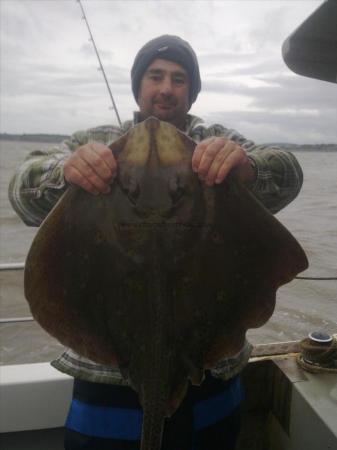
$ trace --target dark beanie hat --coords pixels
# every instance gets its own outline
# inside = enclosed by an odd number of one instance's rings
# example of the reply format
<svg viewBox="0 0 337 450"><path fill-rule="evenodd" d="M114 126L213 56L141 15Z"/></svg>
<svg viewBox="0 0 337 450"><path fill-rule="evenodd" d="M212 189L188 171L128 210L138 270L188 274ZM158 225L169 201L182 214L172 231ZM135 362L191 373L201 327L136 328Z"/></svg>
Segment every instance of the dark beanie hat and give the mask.
<svg viewBox="0 0 337 450"><path fill-rule="evenodd" d="M138 93L141 80L148 66L157 58L169 60L180 64L188 73L190 85L189 92L189 97L190 105L195 101L201 89L201 82L198 63L196 55L189 43L177 36L169 35L163 35L152 40L151 40L142 47L137 54L131 70L132 89L136 102L138 99Z"/></svg>

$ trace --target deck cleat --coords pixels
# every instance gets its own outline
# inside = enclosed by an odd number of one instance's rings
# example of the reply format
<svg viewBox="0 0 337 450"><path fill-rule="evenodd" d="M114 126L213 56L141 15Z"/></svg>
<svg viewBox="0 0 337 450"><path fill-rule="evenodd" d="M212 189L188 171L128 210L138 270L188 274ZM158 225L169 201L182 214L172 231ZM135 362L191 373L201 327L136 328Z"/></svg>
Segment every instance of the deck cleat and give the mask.
<svg viewBox="0 0 337 450"><path fill-rule="evenodd" d="M331 342L332 342L333 339L332 336L327 333L323 331L314 331L310 333L309 334L308 336L311 341L322 344L327 344Z"/></svg>

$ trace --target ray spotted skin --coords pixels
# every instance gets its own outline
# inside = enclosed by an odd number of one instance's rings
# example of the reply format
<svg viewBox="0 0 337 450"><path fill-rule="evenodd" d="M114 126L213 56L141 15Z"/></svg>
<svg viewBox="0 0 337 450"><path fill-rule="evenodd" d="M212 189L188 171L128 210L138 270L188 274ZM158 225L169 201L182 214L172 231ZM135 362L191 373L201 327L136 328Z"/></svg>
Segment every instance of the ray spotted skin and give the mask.
<svg viewBox="0 0 337 450"><path fill-rule="evenodd" d="M33 243L27 259L25 275L25 293L34 316L43 327L65 345L96 362L112 366L118 365L123 375L138 394L144 410L141 450L159 450L161 443L164 419L179 407L189 382L200 383L204 369L212 367L222 358L234 356L244 345L246 329L263 325L273 313L276 289L292 279L307 263L303 250L290 234L249 192L244 186L233 179L214 187L207 187L192 170L192 155L196 144L170 124L150 117L110 146L120 169L110 192L99 196L94 196L77 187L71 187L43 223Z"/></svg>

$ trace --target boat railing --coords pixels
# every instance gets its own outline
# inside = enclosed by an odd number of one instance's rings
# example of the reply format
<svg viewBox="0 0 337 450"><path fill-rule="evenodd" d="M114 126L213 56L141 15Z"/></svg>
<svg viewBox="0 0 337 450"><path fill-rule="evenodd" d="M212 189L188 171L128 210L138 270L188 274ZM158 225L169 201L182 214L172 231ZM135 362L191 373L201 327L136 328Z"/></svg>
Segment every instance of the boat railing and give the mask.
<svg viewBox="0 0 337 450"><path fill-rule="evenodd" d="M0 263L0 271L15 270L23 270L25 266L25 263L23 262L14 262L10 263Z"/></svg>
<svg viewBox="0 0 337 450"><path fill-rule="evenodd" d="M14 262L10 263L0 263L0 271L8 271L19 270L23 270L25 266L25 262ZM14 323L21 322L31 322L36 320L31 316L25 316L23 317L4 318L0 318L0 324Z"/></svg>
<svg viewBox="0 0 337 450"><path fill-rule="evenodd" d="M25 266L25 262L8 262L6 263L0 263L0 272L5 271L24 270ZM36 320L30 316L26 316L24 317L2 318L0 318L0 324L14 323L19 322L31 322ZM319 280L323 281L332 280L337 280L337 277L319 277L315 276L311 277L297 276L296 279L309 280Z"/></svg>
<svg viewBox="0 0 337 450"><path fill-rule="evenodd" d="M23 317L5 318L0 318L0 324L14 323L21 322L31 322L36 320L31 316L25 316L27 317Z"/></svg>

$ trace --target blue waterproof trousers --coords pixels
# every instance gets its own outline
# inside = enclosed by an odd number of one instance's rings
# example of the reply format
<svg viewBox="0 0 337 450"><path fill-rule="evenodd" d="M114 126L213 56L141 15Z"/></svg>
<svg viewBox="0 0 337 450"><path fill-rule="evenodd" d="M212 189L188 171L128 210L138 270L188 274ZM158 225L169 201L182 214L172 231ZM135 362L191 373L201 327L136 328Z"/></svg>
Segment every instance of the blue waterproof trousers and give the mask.
<svg viewBox="0 0 337 450"><path fill-rule="evenodd" d="M74 386L73 398L66 424L65 445L65 450L139 450L142 420L142 410L136 393L129 387L92 383L75 379ZM166 420L164 432L162 450L234 450L240 427L240 405L242 398L242 392L239 377L235 377L226 382L213 377L207 372L205 379L200 387L190 386L183 402L177 411L171 418Z"/></svg>

